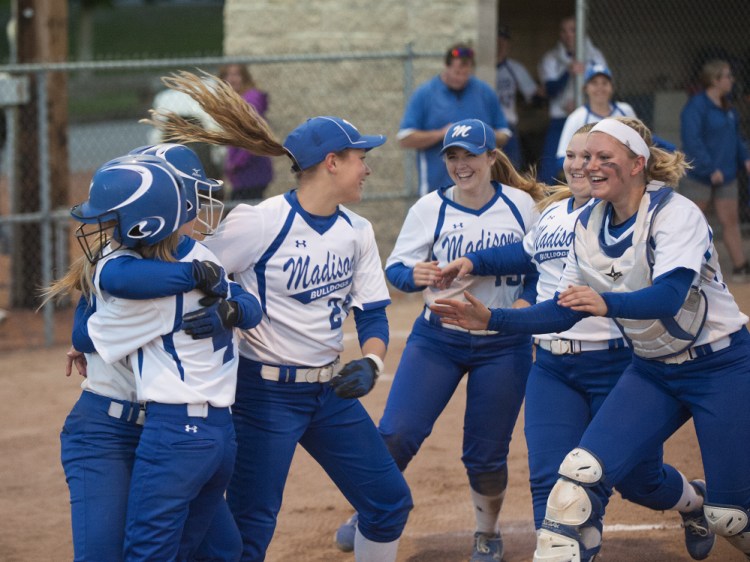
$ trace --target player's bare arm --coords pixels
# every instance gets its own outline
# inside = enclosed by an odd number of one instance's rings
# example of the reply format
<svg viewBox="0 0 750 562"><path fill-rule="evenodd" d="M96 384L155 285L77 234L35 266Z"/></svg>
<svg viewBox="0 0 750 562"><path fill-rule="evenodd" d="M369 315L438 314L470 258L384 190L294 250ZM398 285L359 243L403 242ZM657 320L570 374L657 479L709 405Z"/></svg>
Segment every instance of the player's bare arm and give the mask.
<svg viewBox="0 0 750 562"><path fill-rule="evenodd" d="M468 330L483 330L487 329L491 314L488 308L468 291L464 291L464 296L468 302L461 301L453 299L437 299L434 304L429 307L431 311L439 315L442 323L461 327Z"/></svg>
<svg viewBox="0 0 750 562"><path fill-rule="evenodd" d="M558 300L558 304L572 309L577 311L590 313L596 316L606 316L608 309L604 300L601 295L588 286L571 286L560 294Z"/></svg>

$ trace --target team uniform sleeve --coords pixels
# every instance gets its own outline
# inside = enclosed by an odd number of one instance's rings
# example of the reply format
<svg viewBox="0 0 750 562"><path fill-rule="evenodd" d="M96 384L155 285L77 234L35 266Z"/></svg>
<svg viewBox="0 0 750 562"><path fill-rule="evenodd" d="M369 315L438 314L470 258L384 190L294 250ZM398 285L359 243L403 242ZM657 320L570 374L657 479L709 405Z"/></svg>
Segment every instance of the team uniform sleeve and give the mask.
<svg viewBox="0 0 750 562"><path fill-rule="evenodd" d="M386 306L391 303L373 230L370 222L365 222L365 224L358 228L359 245L357 258L353 275L352 290L350 294L352 298L351 307L360 309L365 311Z"/></svg>
<svg viewBox="0 0 750 562"><path fill-rule="evenodd" d="M414 267L417 263L432 260L432 249L433 237L422 219L419 212L414 205L409 211L399 234L393 250L386 263L386 268L395 263L401 263L409 267Z"/></svg>
<svg viewBox="0 0 750 562"><path fill-rule="evenodd" d="M675 316L686 298L695 273L685 268L680 268L654 280L654 285L628 293L614 293L606 292L601 295L607 306L607 317L616 318L643 319L655 319Z"/></svg>
<svg viewBox="0 0 750 562"><path fill-rule="evenodd" d="M157 337L170 333L175 329L175 297L141 301L112 298L105 304L98 304L96 312L88 319L88 332L97 352L107 363L111 364L127 356Z"/></svg>
<svg viewBox="0 0 750 562"><path fill-rule="evenodd" d="M78 351L84 353L94 353L96 349L88 333L88 319L95 310L95 298L92 296L92 302L87 301L85 297L81 296L75 311L72 332L72 345Z"/></svg>
<svg viewBox="0 0 750 562"><path fill-rule="evenodd" d="M215 234L204 239L202 243L215 255L228 274L245 271L251 267L256 257L261 251L265 229L264 213L256 207L244 204L240 204L231 211L220 225Z"/></svg>
<svg viewBox="0 0 750 562"><path fill-rule="evenodd" d="M491 309L491 316L487 329L507 333L523 333L532 334L553 333L567 330L584 318L591 314L575 311L557 304L557 293L554 299L548 300L530 307L518 309Z"/></svg>
<svg viewBox="0 0 750 562"><path fill-rule="evenodd" d="M195 289L195 281L192 275L192 263L168 262L150 259L141 259L128 255L124 255L107 261L102 268L99 274L99 284L102 290L116 297L137 300L157 298L184 293Z"/></svg>
<svg viewBox="0 0 750 562"><path fill-rule="evenodd" d="M489 248L475 252L468 253L465 257L471 261L474 267L473 272L474 275L499 275L532 274L537 273L533 265L529 256L524 249L524 243L521 241L515 243Z"/></svg>
<svg viewBox="0 0 750 562"><path fill-rule="evenodd" d="M228 300L236 302L241 312L240 316L242 321L236 327L243 329L250 329L258 325L262 318L262 309L258 300L255 296L248 292L240 285L234 282L229 282L229 292L230 296Z"/></svg>
<svg viewBox="0 0 750 562"><path fill-rule="evenodd" d="M678 195L674 195L675 200L670 202L656 215L652 229L652 240L654 248L654 255L653 278L655 279L682 267L693 271L696 276L700 274L705 255L710 247L710 231L704 215L697 206Z"/></svg>
<svg viewBox="0 0 750 562"><path fill-rule="evenodd" d="M387 348L389 341L389 326L385 306L364 311L357 308L354 309L354 316L357 334L360 347L362 347L366 341L372 338L377 338L384 342Z"/></svg>

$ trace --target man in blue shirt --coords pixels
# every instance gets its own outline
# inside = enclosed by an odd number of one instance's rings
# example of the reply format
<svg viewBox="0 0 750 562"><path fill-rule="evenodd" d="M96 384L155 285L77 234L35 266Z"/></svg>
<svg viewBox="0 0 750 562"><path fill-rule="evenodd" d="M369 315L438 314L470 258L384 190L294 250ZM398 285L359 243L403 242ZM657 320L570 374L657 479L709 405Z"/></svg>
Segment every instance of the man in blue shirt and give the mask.
<svg viewBox="0 0 750 562"><path fill-rule="evenodd" d="M417 88L408 101L397 137L402 148L416 149L419 178L419 194L423 195L438 188L452 184L440 154L444 136L453 122L474 117L491 125L495 132L497 146L504 146L510 137L511 132L495 92L491 87L474 76L475 63L474 50L466 44L456 44L447 51L443 71Z"/></svg>

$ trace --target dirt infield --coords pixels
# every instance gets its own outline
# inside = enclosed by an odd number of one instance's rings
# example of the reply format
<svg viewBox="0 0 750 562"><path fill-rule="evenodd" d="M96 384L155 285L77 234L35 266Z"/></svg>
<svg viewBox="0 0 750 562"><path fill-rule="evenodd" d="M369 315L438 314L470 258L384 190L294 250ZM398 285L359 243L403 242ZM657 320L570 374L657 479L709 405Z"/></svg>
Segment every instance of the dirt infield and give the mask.
<svg viewBox="0 0 750 562"><path fill-rule="evenodd" d="M72 559L68 493L59 459L59 429L79 393L79 380L64 378L65 346L24 348L23 333L39 316L15 314L0 327L0 376L3 380L3 398L0 410L0 562L59 561ZM473 516L466 478L460 460L464 398L461 385L420 452L405 473L416 501L401 543L399 562L450 562L468 560L473 530ZM319 466L299 448L289 478L277 531L268 553L267 561L337 562L352 561L354 556L337 551L332 541L334 531L351 513L349 506ZM655 512L623 501L617 496L609 505L601 562L650 561L690 561L684 550L680 517L675 513ZM525 444L521 424L517 424L510 455L510 482L501 520L506 545L505 562L530 561L535 541L532 520ZM376 420L381 415L395 368L409 330L422 304L418 295L397 297L389 312L392 334L385 375L363 402ZM692 424L687 425L667 442L665 456L691 479L702 475L701 461ZM733 562L745 559L721 539L708 560ZM731 287L742 309L750 312L750 285ZM64 335L69 328L69 314L61 314L58 329ZM353 356L357 341L351 337L347 357Z"/></svg>

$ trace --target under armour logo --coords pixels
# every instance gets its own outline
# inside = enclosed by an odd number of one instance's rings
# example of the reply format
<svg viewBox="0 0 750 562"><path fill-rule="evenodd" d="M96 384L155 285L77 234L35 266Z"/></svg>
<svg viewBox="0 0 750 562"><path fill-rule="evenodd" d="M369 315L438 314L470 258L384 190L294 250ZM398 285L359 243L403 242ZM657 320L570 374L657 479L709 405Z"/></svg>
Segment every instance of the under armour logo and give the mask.
<svg viewBox="0 0 750 562"><path fill-rule="evenodd" d="M613 281L617 281L623 275L620 271L615 271L614 266L612 266L610 272L605 274L606 276L611 277Z"/></svg>
<svg viewBox="0 0 750 562"><path fill-rule="evenodd" d="M463 228L463 222L457 224L453 224L453 229Z"/></svg>
<svg viewBox="0 0 750 562"><path fill-rule="evenodd" d="M296 240L295 243L295 245L297 248L302 247L306 247L306 240Z"/></svg>
<svg viewBox="0 0 750 562"><path fill-rule="evenodd" d="M198 427L195 425L185 425L185 431L188 432L197 433Z"/></svg>
<svg viewBox="0 0 750 562"><path fill-rule="evenodd" d="M469 136L469 132L471 131L472 127L467 125L458 125L454 127L453 132L451 136L453 138L461 136L465 138Z"/></svg>

